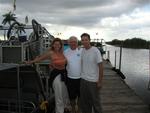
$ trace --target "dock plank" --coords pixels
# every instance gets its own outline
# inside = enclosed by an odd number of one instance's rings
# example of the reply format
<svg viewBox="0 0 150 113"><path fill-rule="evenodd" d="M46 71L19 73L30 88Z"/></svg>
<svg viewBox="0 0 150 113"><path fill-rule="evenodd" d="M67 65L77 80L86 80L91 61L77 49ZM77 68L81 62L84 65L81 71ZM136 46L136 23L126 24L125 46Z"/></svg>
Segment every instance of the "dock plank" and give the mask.
<svg viewBox="0 0 150 113"><path fill-rule="evenodd" d="M125 82L116 72L112 70L112 67L110 63L105 61L104 62L104 73L103 86L101 90L101 102L103 110L103 113L150 113L150 111L149 106L145 103L144 102Z"/></svg>

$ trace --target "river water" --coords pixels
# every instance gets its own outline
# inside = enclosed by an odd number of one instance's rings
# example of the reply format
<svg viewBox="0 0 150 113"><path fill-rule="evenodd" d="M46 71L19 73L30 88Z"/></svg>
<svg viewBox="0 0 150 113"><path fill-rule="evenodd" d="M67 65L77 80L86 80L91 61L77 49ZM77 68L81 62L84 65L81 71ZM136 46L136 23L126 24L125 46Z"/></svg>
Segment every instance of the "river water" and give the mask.
<svg viewBox="0 0 150 113"><path fill-rule="evenodd" d="M123 48L122 51L121 72L126 76L125 82L129 85L130 88L134 90L136 94L140 96L146 103L150 104L150 89L148 89L148 84L150 79L149 60L149 50L147 49L131 49ZM116 52L116 69L120 68L119 67L120 52L120 48L119 47L115 47L113 46L107 45L106 51L109 51L109 58L113 66L115 67L115 50ZM105 58L108 58L108 52L106 52Z"/></svg>

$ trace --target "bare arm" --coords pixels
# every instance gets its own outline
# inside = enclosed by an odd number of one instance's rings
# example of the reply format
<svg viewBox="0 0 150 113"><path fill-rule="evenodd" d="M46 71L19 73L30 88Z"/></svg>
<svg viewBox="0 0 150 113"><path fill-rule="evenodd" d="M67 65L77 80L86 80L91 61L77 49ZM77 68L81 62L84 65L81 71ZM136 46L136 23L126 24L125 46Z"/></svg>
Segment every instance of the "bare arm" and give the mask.
<svg viewBox="0 0 150 113"><path fill-rule="evenodd" d="M50 59L51 55L51 52L46 52L46 53L40 56L38 56L34 59L30 61L25 61L26 64L30 64L35 63L48 59Z"/></svg>
<svg viewBox="0 0 150 113"><path fill-rule="evenodd" d="M99 68L99 78L97 84L98 88L101 88L102 87L102 83L103 77L104 76L103 73L103 63L102 62L98 64Z"/></svg>

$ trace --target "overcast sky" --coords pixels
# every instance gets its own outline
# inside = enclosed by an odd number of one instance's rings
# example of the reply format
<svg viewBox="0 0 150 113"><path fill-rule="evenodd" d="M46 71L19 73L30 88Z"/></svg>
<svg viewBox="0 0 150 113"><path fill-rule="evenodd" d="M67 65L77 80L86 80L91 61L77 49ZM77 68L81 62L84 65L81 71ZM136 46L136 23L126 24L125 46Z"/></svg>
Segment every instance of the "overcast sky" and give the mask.
<svg viewBox="0 0 150 113"><path fill-rule="evenodd" d="M29 19L29 24L31 24L31 20L34 19L48 30L52 35L57 36L58 33L61 33L60 38L66 39L73 35L77 36L80 40L80 35L84 32L88 32L91 36L92 39L97 38L101 39L102 38L108 41L115 39L123 40L129 38L137 37L145 39L150 41L150 0L16 0L16 9L14 12L17 18L20 22L24 23L24 19L27 15ZM13 11L13 0L0 0L0 23L3 19L3 14L10 12L8 11Z"/></svg>

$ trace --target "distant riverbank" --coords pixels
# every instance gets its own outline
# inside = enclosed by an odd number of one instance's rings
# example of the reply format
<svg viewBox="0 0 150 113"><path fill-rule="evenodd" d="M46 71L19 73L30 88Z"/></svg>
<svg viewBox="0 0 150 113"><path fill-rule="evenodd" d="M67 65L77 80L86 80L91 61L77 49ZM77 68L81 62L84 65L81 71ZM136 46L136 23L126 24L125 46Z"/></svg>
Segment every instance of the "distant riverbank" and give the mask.
<svg viewBox="0 0 150 113"><path fill-rule="evenodd" d="M134 38L130 39L122 40L115 39L109 42L106 42L107 44L115 46L123 47L128 48L143 49L148 49L150 44L150 41L147 41L143 39L139 38Z"/></svg>

